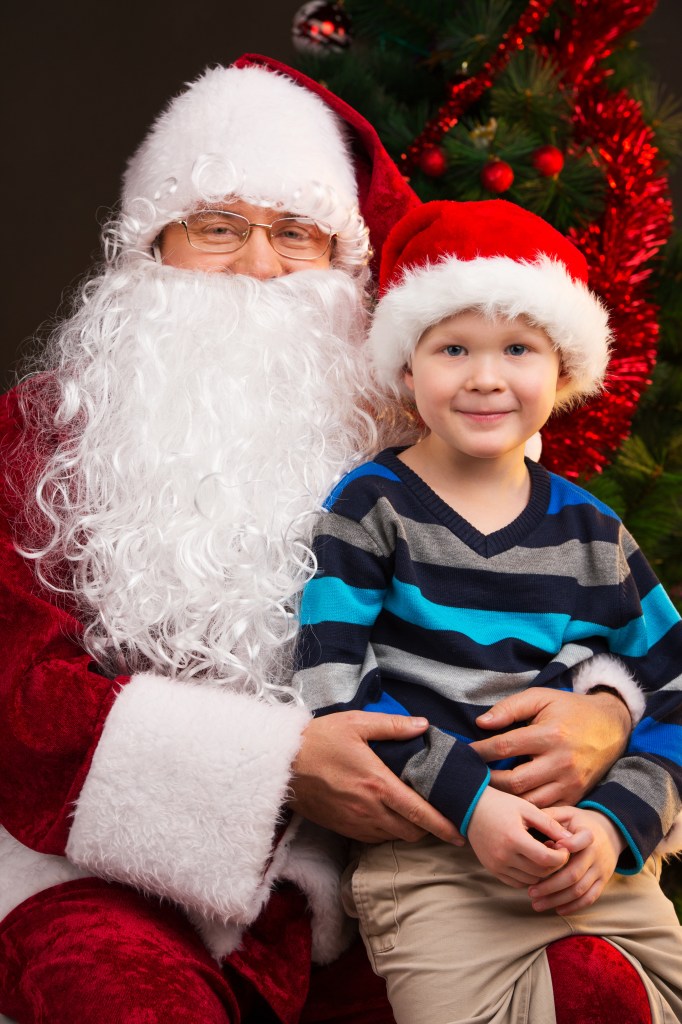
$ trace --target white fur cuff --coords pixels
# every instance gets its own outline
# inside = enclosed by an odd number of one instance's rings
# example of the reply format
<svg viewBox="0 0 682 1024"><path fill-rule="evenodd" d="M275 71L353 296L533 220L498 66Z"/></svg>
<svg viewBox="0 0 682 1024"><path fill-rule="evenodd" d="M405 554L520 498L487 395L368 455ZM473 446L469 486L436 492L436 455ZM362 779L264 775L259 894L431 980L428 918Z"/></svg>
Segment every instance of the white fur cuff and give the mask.
<svg viewBox="0 0 682 1024"><path fill-rule="evenodd" d="M663 857L670 857L674 855L680 855L682 852L682 812L680 812L675 819L670 830L657 846L655 853Z"/></svg>
<svg viewBox="0 0 682 1024"><path fill-rule="evenodd" d="M133 885L146 892L166 897L186 908L223 923L248 924L256 917L267 896L268 886L264 876L272 850L273 835L290 778L290 767L309 716L305 710L291 705L273 705L215 684L179 682L151 675L139 675L123 688L110 713L77 806L67 849L69 860L99 876Z"/></svg>
<svg viewBox="0 0 682 1024"><path fill-rule="evenodd" d="M293 882L306 896L312 919L312 958L315 963L326 964L336 959L350 943L356 931L356 923L346 915L342 905L340 886L342 872L348 857L348 842L341 837L306 820L301 820L296 835L287 852L286 859L278 869L279 876Z"/></svg>
<svg viewBox="0 0 682 1024"><path fill-rule="evenodd" d="M312 940L312 960L317 963L329 963L338 957L349 944L356 930L355 924L344 912L341 901L340 880L347 853L347 841L328 831L295 816L283 839L278 845L267 873L267 880L271 885L278 879L285 879L296 885L306 897L311 914ZM231 924L226 925L203 919L193 913L192 919L214 957L220 961L230 954L241 942L242 929Z"/></svg>
<svg viewBox="0 0 682 1024"><path fill-rule="evenodd" d="M645 712L645 697L638 683L620 660L610 655L603 654L595 656L580 664L573 677L573 690L577 693L586 694L599 685L616 690L630 711L633 727L639 722Z"/></svg>

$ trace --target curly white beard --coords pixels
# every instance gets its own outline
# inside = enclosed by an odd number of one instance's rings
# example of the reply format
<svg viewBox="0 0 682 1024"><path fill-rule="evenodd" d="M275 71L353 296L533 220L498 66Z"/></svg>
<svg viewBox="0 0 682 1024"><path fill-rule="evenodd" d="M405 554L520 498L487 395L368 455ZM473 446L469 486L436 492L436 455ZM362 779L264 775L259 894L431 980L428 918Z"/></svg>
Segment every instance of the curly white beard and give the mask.
<svg viewBox="0 0 682 1024"><path fill-rule="evenodd" d="M206 677L274 698L295 697L289 686L290 641L295 630L294 598L315 569L308 543L316 512L338 476L377 444L373 420L359 409L370 400L367 369L360 342L364 332L364 302L358 285L342 271L303 271L266 283L244 277L183 271L140 262L122 270L110 270L87 286L84 306L58 331L53 367L60 385L59 410L43 410L43 431L58 428L62 441L32 493L49 521L38 550L29 551L43 580L73 596L86 623L85 645L101 665L116 672L150 668L179 678Z"/></svg>

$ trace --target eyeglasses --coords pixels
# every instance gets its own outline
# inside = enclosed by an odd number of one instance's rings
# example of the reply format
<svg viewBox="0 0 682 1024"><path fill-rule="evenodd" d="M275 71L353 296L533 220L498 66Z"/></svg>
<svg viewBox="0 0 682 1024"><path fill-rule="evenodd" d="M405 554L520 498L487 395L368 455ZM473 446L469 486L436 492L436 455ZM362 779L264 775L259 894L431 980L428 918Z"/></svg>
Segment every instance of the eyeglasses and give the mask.
<svg viewBox="0 0 682 1024"><path fill-rule="evenodd" d="M249 222L247 217L224 211L202 210L191 214L179 222L185 229L190 246L203 252L220 254L236 252L245 245L254 227L263 228L267 233L270 244L276 253L289 259L313 260L325 254L335 236L329 225L304 217L285 217L277 219L270 224Z"/></svg>

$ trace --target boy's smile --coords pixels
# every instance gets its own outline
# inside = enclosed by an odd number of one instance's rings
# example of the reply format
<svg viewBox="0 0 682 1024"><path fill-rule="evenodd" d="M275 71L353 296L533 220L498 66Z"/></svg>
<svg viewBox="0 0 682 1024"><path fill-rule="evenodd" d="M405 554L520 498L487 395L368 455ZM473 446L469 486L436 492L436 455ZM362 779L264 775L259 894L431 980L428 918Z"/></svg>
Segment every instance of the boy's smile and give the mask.
<svg viewBox="0 0 682 1024"><path fill-rule="evenodd" d="M442 321L425 332L420 339L404 377L406 386L413 392L419 413L431 432L426 441L434 456L439 449L442 455L479 459L523 458L525 442L548 420L554 406L557 392L564 379L560 371L560 357L547 334L521 317L509 319L490 319L475 311L467 311Z"/></svg>

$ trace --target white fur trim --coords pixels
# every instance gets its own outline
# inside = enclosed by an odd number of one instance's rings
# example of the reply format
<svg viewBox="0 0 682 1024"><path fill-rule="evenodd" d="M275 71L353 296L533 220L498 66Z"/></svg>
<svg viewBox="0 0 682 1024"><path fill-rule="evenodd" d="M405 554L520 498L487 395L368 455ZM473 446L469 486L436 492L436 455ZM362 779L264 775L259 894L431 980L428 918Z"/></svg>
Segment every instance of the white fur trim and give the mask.
<svg viewBox="0 0 682 1024"><path fill-rule="evenodd" d="M334 833L303 820L281 869L281 877L295 883L306 895L312 916L312 957L314 962L322 964L331 962L337 958L349 944L356 930L354 922L346 915L341 902L340 884L341 874L347 860L348 842Z"/></svg>
<svg viewBox="0 0 682 1024"><path fill-rule="evenodd" d="M246 926L230 922L223 923L205 918L193 912L188 912L188 916L199 933L204 944L214 958L219 961L223 960L240 945Z"/></svg>
<svg viewBox="0 0 682 1024"><path fill-rule="evenodd" d="M682 813L681 811L675 819L671 828L664 838L656 848L655 853L664 857L668 857L682 853Z"/></svg>
<svg viewBox="0 0 682 1024"><path fill-rule="evenodd" d="M40 853L23 845L4 829L0 826L0 922L17 906L34 895L58 884L89 876L91 872L85 871L70 863L63 857Z"/></svg>
<svg viewBox="0 0 682 1024"><path fill-rule="evenodd" d="M314 962L322 964L332 962L347 948L356 930L354 922L345 914L341 904L340 880L347 853L347 841L332 833L296 816L279 843L267 874L267 884L272 885L279 879L291 881L306 895L311 914L312 940L312 957ZM224 959L240 944L244 928L232 923L225 924L190 914L191 918L213 956L219 960Z"/></svg>
<svg viewBox="0 0 682 1024"><path fill-rule="evenodd" d="M210 918L194 913L190 913L190 918L199 931L208 949L216 959L221 960L227 956L240 944L244 930L244 925L234 921L227 922ZM281 875L282 868L290 856L290 849L302 819L295 815L285 830L273 852L269 864L263 872L262 893L268 893Z"/></svg>
<svg viewBox="0 0 682 1024"><path fill-rule="evenodd" d="M145 674L134 677L122 690L112 707L77 805L66 853L72 862L101 877L133 885L145 892L167 897L187 909L223 923L248 924L256 917L268 895L269 883L263 875L271 855L273 834L290 778L290 767L310 714L298 706L271 704L212 683L187 683Z"/></svg>
<svg viewBox="0 0 682 1024"><path fill-rule="evenodd" d="M124 180L122 206L124 235L137 238L137 246L147 249L163 226L189 211L201 201L236 195L257 204L277 207L323 220L341 234L347 226L356 234L363 225L357 210L357 185L341 121L322 99L284 75L260 68L217 68L209 69L168 105L128 164Z"/></svg>
<svg viewBox="0 0 682 1024"><path fill-rule="evenodd" d="M584 285L571 277L561 262L541 255L535 262L524 262L502 257L478 258L471 260L444 259L440 262L406 270L400 283L390 288L378 304L369 338L369 350L378 381L384 387L399 387L403 370L423 333L430 327L450 316L474 308L487 316L515 317L525 315L545 330L560 353L570 379L557 395L557 407L566 406L599 390L606 371L611 340L607 311L598 298Z"/></svg>
<svg viewBox="0 0 682 1024"><path fill-rule="evenodd" d="M629 710L634 727L641 719L645 710L645 696L638 683L621 661L614 656L605 654L595 656L581 663L573 676L573 692L584 694L588 693L595 687L600 685L609 687L616 690Z"/></svg>

